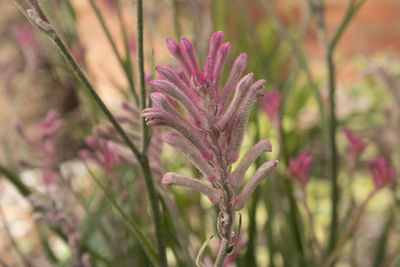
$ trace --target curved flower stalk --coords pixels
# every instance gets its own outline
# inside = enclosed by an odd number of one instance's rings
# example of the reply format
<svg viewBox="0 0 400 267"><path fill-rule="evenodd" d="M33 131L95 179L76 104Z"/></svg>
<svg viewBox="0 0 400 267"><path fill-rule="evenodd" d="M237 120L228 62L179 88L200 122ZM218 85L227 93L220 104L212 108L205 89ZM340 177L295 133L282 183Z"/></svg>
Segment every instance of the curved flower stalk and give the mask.
<svg viewBox="0 0 400 267"><path fill-rule="evenodd" d="M218 225L221 245L215 265L221 267L231 244L235 212L243 208L248 199L255 189L279 163L275 160L264 163L242 189L240 193L236 196L236 189L242 184L244 175L249 167L263 152L271 151L271 143L267 140L262 140L249 150L236 168L232 173L232 164L238 160L241 145L247 125L252 107L262 93L264 80L253 81L253 72L242 77L247 64L247 54L240 54L234 62L229 76L224 86L220 86L221 77L224 65L227 60L231 47L230 43L222 43L223 32L216 32L211 36L208 55L201 70L196 58L192 43L182 36L180 43L171 39L167 39L168 49L180 64L180 69L176 70L166 66L157 66L156 70L161 76L150 83L156 90L150 95L154 107L145 109L142 114L146 119L149 126L168 126L176 131L164 134L164 141L172 146L190 160L197 169L201 172L208 182L174 173L168 173L164 175L162 182L168 185L182 186L200 192L209 198L211 202L218 205L221 211L220 219Z"/></svg>

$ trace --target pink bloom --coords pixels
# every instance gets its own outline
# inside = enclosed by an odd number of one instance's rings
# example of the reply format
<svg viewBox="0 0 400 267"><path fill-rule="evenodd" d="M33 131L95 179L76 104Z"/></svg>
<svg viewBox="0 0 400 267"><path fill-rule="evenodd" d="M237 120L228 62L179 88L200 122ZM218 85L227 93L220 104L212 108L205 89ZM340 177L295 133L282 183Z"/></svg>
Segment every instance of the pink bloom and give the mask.
<svg viewBox="0 0 400 267"><path fill-rule="evenodd" d="M344 133L348 141L347 152L350 158L353 162L356 161L365 148L366 147L366 143L361 139L361 137L356 134L352 131L346 128L345 127L344 132Z"/></svg>
<svg viewBox="0 0 400 267"><path fill-rule="evenodd" d="M267 115L274 125L275 127L279 127L280 121L280 116L279 112L281 103L281 94L280 92L276 90L266 92L259 100L259 103L261 107Z"/></svg>
<svg viewBox="0 0 400 267"><path fill-rule="evenodd" d="M85 158L92 158L97 161L100 166L107 172L109 172L114 165L115 165L117 158L116 154L111 148L108 141L104 139L100 138L96 139L92 137L86 137L85 140L87 144L91 149L93 151L84 150L79 153Z"/></svg>
<svg viewBox="0 0 400 267"><path fill-rule="evenodd" d="M395 168L390 166L387 161L383 156L381 156L366 162L367 166L372 176L375 190L377 190L386 185L394 183L396 179L396 172Z"/></svg>
<svg viewBox="0 0 400 267"><path fill-rule="evenodd" d="M311 168L311 164L313 159L311 155L308 152L305 151L301 152L297 158L291 158L290 161L288 171L288 176L297 179L302 189L305 190L306 185L309 179L309 173Z"/></svg>
<svg viewBox="0 0 400 267"><path fill-rule="evenodd" d="M167 38L167 45L170 52L181 66L176 70L168 66L157 66L156 70L161 76L151 81L154 91L150 96L153 106L144 110L142 115L146 117L147 125L156 126L166 126L176 131L167 133L164 137L164 141L175 148L197 168L208 182L175 173L166 173L161 181L165 184L175 186L182 186L206 195L214 203L220 205L220 209L224 211L227 203L223 203L223 191L228 182L233 190L242 185L245 173L255 160L264 152L271 151L271 145L268 140L262 140L251 149L232 172L232 164L238 160L240 149L252 108L263 91L264 80L253 81L254 73L243 75L247 64L247 58L246 54L239 55L234 62L225 84L221 84L222 73L230 52L231 46L230 42L222 43L223 32L216 32L210 37L208 54L201 67L198 62L192 43L183 36L179 42ZM230 201L236 211L242 209L250 196L258 185L277 167L278 161L270 161L262 164L237 196L231 196Z"/></svg>

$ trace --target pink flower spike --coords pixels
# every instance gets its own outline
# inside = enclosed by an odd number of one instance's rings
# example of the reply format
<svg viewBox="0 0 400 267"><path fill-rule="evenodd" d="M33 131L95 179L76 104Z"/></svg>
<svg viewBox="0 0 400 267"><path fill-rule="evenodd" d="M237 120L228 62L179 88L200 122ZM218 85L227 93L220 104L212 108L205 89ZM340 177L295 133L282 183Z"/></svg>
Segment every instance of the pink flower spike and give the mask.
<svg viewBox="0 0 400 267"><path fill-rule="evenodd" d="M377 190L387 185L394 183L396 179L396 172L395 168L389 165L387 160L382 156L380 156L376 158L369 161L367 161L367 166L371 174L373 179L374 189Z"/></svg>
<svg viewBox="0 0 400 267"><path fill-rule="evenodd" d="M343 131L348 141L348 145L346 150L349 156L351 161L354 162L357 160L365 148L366 147L366 143L361 139L362 138L352 131L346 128Z"/></svg>
<svg viewBox="0 0 400 267"><path fill-rule="evenodd" d="M301 152L297 158L291 158L290 161L288 171L288 176L297 180L301 186L302 190L305 190L305 188L309 179L309 173L311 169L311 165L313 158L308 152L304 151L302 152Z"/></svg>
<svg viewBox="0 0 400 267"><path fill-rule="evenodd" d="M259 103L261 107L267 115L272 122L275 127L278 128L280 123L280 118L279 112L281 104L281 94L280 92L276 90L272 90L265 93L264 96L260 97L259 102Z"/></svg>

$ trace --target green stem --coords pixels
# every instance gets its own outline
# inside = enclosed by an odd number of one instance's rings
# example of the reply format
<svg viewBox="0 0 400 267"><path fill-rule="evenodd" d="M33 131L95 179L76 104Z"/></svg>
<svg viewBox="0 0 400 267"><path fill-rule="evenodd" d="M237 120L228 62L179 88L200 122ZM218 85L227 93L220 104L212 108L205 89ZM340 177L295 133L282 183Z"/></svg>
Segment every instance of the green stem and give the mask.
<svg viewBox="0 0 400 267"><path fill-rule="evenodd" d="M148 128L145 122L145 118L141 117L140 127L141 125L141 143L142 157L138 160L141 164L147 189L151 207L152 215L154 223L160 266L168 266L166 254L166 250L163 233L161 216L160 212L158 196L157 196L151 172L147 155L147 149L150 137ZM143 110L146 108L146 90L145 85L144 62L143 39L143 0L137 0L136 4L137 20L137 50L138 72L140 91L140 100L139 98L140 109Z"/></svg>
<svg viewBox="0 0 400 267"><path fill-rule="evenodd" d="M331 165L330 163L331 173L331 217L330 234L328 246L328 252L332 252L332 251L336 244L337 240L336 240L338 224L338 215L339 189L337 180L338 172L338 160L336 138L335 139L337 124L335 98L336 85L335 70L333 55L338 42L343 34L349 23L365 0L362 0L355 4L355 0L351 0L346 11L344 18L334 34L332 39L328 44L326 36L325 17L323 12L319 21L318 26L320 33L322 45L325 49L328 78L329 96L329 127L328 140L330 151ZM322 7L322 13L324 8Z"/></svg>
<svg viewBox="0 0 400 267"><path fill-rule="evenodd" d="M87 165L86 167L89 172L91 177L102 190L105 195L112 205L124 219L124 220L127 224L134 235L137 239L146 254L150 260L154 263L156 262L157 256L149 241L146 238L142 232L138 223L136 222L126 214L123 210L117 203L110 193L103 185L93 174L88 167Z"/></svg>
<svg viewBox="0 0 400 267"><path fill-rule="evenodd" d="M139 101L140 109L142 110L146 108L146 90L145 83L144 62L143 39L143 4L142 0L138 0L136 9L137 13L137 54L138 72L140 92L140 97ZM141 123L140 121L141 131L141 149L143 154L146 154L147 147L149 135L148 137L148 128L146 125L144 117L141 117Z"/></svg>

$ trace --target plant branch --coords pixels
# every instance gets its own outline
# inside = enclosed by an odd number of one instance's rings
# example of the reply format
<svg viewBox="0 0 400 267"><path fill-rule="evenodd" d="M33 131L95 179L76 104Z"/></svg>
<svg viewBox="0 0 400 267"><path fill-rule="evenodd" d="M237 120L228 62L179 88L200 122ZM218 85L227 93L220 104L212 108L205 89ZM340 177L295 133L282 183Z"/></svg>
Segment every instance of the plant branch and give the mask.
<svg viewBox="0 0 400 267"><path fill-rule="evenodd" d="M139 161L141 164L147 189L151 207L152 215L154 223L159 259L159 266L168 266L166 251L161 221L159 202L151 172L147 155L147 149L150 137L149 132L149 127L147 127L144 117L141 117L140 125L141 127L141 144L142 156ZM145 83L144 64L143 37L143 0L137 0L136 4L137 26L137 50L138 72L140 91L140 97L139 101L140 109L143 110L146 108L146 98L147 100Z"/></svg>

